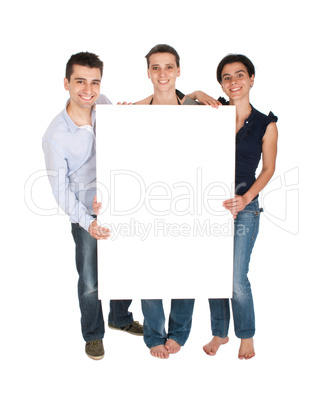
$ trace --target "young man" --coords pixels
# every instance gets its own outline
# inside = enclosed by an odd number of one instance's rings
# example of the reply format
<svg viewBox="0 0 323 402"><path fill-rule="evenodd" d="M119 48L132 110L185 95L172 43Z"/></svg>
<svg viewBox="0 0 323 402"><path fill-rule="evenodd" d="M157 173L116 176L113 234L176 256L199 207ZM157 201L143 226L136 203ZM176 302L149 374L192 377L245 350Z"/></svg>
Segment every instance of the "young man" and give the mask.
<svg viewBox="0 0 323 402"><path fill-rule="evenodd" d="M107 239L110 235L109 230L99 226L92 209L92 203L96 190L95 115L95 103L111 103L106 97L100 94L100 87L103 71L103 63L94 53L82 52L71 56L66 66L66 76L64 80L64 86L71 96L64 110L52 121L43 138L43 148L48 175L54 196L58 204L70 218L72 225L72 232L76 247L76 264L79 275L78 292L81 315L81 322L83 338L86 342L86 354L91 358L96 360L103 359L104 351L102 340L104 336L104 324L101 303L98 299L97 272L97 240ZM132 300L111 300L108 321L110 328L121 330L136 335L143 335L143 327L137 322L133 320L132 314L128 310Z"/></svg>

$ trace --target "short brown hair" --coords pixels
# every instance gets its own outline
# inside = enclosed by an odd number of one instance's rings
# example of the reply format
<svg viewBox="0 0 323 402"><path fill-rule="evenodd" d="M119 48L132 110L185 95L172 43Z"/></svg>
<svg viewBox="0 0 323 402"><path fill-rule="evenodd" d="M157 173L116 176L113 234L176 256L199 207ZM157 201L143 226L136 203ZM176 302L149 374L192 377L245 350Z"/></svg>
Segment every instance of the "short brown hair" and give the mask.
<svg viewBox="0 0 323 402"><path fill-rule="evenodd" d="M176 64L178 68L180 65L180 59L179 55L176 50L172 47L168 45L164 44L160 44L155 46L154 46L145 57L146 57L147 61L147 66L149 69L149 59L151 55L158 53L169 53L174 55L176 60Z"/></svg>
<svg viewBox="0 0 323 402"><path fill-rule="evenodd" d="M66 71L65 76L69 82L70 78L73 73L73 67L74 65L78 65L85 66L91 68L100 68L101 78L103 74L103 63L99 58L98 56L93 53L85 52L81 52L71 56L66 65Z"/></svg>

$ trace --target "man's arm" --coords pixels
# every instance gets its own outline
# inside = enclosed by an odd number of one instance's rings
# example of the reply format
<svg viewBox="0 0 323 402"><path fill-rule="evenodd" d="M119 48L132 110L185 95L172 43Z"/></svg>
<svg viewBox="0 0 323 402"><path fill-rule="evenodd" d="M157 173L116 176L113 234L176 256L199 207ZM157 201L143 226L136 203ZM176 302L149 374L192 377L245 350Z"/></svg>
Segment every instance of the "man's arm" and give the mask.
<svg viewBox="0 0 323 402"><path fill-rule="evenodd" d="M62 151L55 145L47 140L43 140L43 149L45 156L45 160L48 176L54 197L59 207L69 216L72 223L78 223L87 231L94 219L90 214L88 210L82 202L78 201L75 195L70 189L70 184L68 176L68 167Z"/></svg>
<svg viewBox="0 0 323 402"><path fill-rule="evenodd" d="M99 226L97 221L90 213L84 204L77 199L75 195L70 189L70 183L68 177L68 169L66 160L62 155L62 151L53 144L43 139L43 148L45 155L45 161L49 179L54 197L60 208L69 216L72 223L77 223L87 231L89 232L91 236L98 240L103 239L107 239L110 235L109 229Z"/></svg>
<svg viewBox="0 0 323 402"><path fill-rule="evenodd" d="M105 239L110 236L109 229L99 226L96 219L91 216L90 212L85 205L76 198L75 194L71 191L70 186L67 163L60 149L49 141L43 140L43 151L44 149L46 167L48 172L48 177L52 188L52 192L57 203L62 210L69 216L72 223L78 223L96 239Z"/></svg>

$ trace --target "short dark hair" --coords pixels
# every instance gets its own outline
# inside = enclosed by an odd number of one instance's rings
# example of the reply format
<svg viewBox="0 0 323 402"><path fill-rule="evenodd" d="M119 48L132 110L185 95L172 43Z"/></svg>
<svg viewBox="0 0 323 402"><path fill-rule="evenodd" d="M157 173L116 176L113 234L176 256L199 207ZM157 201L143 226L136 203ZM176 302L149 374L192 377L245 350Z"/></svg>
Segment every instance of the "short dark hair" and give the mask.
<svg viewBox="0 0 323 402"><path fill-rule="evenodd" d="M103 63L99 58L98 56L93 53L87 52L81 52L71 56L66 65L66 71L65 76L69 82L70 78L73 73L73 66L76 65L85 66L91 68L100 68L101 78L103 74Z"/></svg>
<svg viewBox="0 0 323 402"><path fill-rule="evenodd" d="M170 53L174 55L176 60L176 64L178 68L180 65L180 59L179 55L176 50L172 47L166 44L159 44L155 46L154 46L145 57L146 57L147 61L147 66L149 69L149 59L151 55L158 53Z"/></svg>
<svg viewBox="0 0 323 402"><path fill-rule="evenodd" d="M220 84L222 83L222 71L225 65L230 64L237 62L241 62L245 66L250 77L255 74L255 68L253 64L250 59L245 56L241 54L228 54L227 56L222 59L218 65L217 70L217 79Z"/></svg>

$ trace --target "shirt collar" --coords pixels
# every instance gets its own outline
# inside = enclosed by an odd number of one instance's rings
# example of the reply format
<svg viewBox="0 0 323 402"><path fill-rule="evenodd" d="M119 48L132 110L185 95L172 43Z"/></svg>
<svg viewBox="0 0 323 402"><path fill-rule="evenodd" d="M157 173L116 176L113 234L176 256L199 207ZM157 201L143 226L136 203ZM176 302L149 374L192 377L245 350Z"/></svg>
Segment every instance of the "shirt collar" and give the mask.
<svg viewBox="0 0 323 402"><path fill-rule="evenodd" d="M64 111L64 116L68 126L71 132L74 134L80 127L76 125L70 117L67 112L67 107L70 101L70 99L68 99L65 106ZM93 130L95 126L96 113L95 111L96 109L95 104L94 104L91 111L91 116L92 126Z"/></svg>

